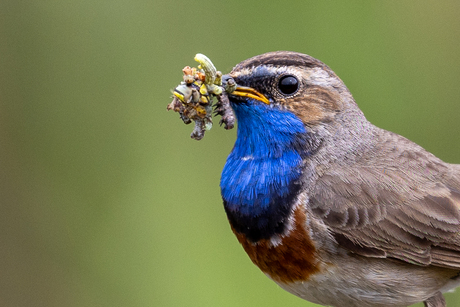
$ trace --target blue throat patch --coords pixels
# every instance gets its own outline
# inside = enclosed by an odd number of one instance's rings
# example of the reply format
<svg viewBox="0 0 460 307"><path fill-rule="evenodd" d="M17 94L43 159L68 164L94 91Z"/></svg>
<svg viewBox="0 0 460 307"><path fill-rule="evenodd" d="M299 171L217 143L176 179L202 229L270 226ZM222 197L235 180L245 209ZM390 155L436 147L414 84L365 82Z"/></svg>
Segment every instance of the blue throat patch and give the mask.
<svg viewBox="0 0 460 307"><path fill-rule="evenodd" d="M238 121L237 139L234 147L227 160L222 173L220 186L226 212L232 226L237 232L245 234L248 239L254 242L264 239L268 239L275 234L282 234L294 200L300 189L299 179L302 173L302 160L311 153L311 137L307 132L303 123L292 113L251 100L245 102L231 103Z"/></svg>

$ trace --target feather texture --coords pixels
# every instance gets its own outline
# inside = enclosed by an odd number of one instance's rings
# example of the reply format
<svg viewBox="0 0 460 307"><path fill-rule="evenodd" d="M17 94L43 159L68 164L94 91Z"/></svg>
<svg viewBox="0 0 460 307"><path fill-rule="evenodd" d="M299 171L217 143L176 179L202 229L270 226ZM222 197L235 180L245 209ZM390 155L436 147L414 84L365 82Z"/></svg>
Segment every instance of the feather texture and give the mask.
<svg viewBox="0 0 460 307"><path fill-rule="evenodd" d="M246 60L236 66L229 75L239 86L248 87L264 96L265 103L242 96L229 94L229 99L238 121L237 140L222 173L221 188L225 209L234 232L253 262L283 288L300 297L319 304L334 306L375 307L401 307L424 301L427 306L445 307L441 292L460 286L460 165L447 164L406 138L374 126L366 119L343 82L327 65L307 55L283 51L269 53ZM287 76L295 87L285 91L281 80Z"/></svg>
<svg viewBox="0 0 460 307"><path fill-rule="evenodd" d="M331 164L319 177L311 194L309 205L315 215L323 220L336 235L338 242L353 252L368 256L370 250L379 257L383 255L422 265L435 264L453 268L460 268L460 238L458 234L460 227L460 182L451 169L440 160L417 145L398 135L382 130L375 146L366 152L357 153L355 158L348 160L346 164L338 162ZM446 254L453 255L451 262L446 259ZM387 146L390 144L404 144L407 146Z"/></svg>

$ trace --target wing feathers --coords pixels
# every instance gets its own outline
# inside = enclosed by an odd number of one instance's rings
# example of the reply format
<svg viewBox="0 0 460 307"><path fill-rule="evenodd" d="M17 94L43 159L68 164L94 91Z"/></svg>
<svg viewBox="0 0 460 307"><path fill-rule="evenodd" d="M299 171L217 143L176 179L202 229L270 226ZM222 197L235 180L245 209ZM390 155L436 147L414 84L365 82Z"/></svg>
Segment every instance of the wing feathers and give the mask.
<svg viewBox="0 0 460 307"><path fill-rule="evenodd" d="M382 152L366 158L358 164L350 166L349 162L334 166L320 174L309 200L309 206L313 214L324 221L340 245L355 253L370 257L390 257L421 265L434 265L453 268L460 268L460 166L447 164L404 139L405 145L413 147L412 151L397 147L389 153ZM403 138L391 134L388 138Z"/></svg>
<svg viewBox="0 0 460 307"><path fill-rule="evenodd" d="M432 259L432 263L436 265L450 268L453 267L460 269L460 251L454 251L440 247L433 247L431 250Z"/></svg>

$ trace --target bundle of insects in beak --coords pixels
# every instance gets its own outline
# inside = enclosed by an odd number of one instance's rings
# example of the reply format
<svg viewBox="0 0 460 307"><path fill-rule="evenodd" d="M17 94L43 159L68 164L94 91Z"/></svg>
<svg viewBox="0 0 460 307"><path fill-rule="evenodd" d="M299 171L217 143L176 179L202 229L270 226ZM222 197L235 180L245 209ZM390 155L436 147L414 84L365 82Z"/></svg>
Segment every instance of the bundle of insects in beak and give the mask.
<svg viewBox="0 0 460 307"><path fill-rule="evenodd" d="M173 101L167 106L167 110L173 110L179 113L182 120L185 124L189 124L194 120L195 126L190 138L197 140L201 140L204 136L205 131L212 129L212 113L214 107L214 115L221 115L220 125L224 124L225 129L231 129L234 127L235 117L229 103L228 94L232 92L236 89L236 82L231 78L227 79L223 86L221 71L216 70L214 65L209 58L202 54L197 54L194 59L199 63L198 68L184 67L183 71L183 81L173 90ZM217 97L217 102L213 104L213 97Z"/></svg>

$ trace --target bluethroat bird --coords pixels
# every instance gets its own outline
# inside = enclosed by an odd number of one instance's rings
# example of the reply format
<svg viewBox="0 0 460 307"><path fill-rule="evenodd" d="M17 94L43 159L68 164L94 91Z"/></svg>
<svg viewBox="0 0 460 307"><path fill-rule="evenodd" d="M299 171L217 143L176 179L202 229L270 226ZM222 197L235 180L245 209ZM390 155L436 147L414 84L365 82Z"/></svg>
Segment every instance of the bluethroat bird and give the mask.
<svg viewBox="0 0 460 307"><path fill-rule="evenodd" d="M431 307L447 306L442 294L460 285L460 165L445 163L416 144L399 135L376 127L366 119L343 82L330 68L315 58L300 53L280 51L263 54L241 62L224 78L236 81L237 89L228 97L238 122L237 139L223 169L220 186L225 209L232 230L250 258L263 272L283 289L308 301L327 306L370 307L406 306L419 302Z"/></svg>

